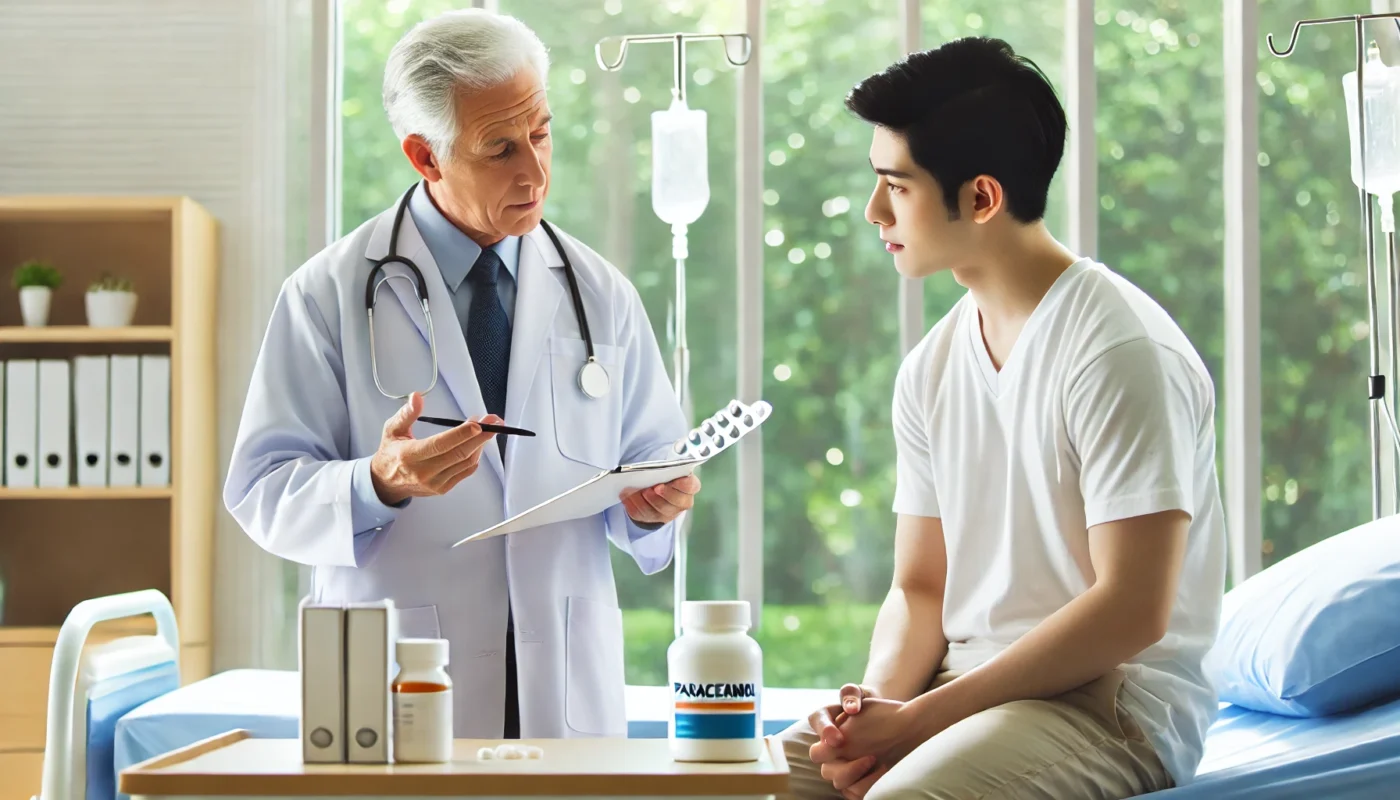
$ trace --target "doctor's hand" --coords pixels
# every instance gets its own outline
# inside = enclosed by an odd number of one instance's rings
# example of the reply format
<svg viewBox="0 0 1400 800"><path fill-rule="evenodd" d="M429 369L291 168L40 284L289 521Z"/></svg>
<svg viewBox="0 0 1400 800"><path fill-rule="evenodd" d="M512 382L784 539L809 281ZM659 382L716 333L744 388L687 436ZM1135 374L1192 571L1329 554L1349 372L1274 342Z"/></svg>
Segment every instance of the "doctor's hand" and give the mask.
<svg viewBox="0 0 1400 800"><path fill-rule="evenodd" d="M446 493L478 469L484 446L495 438L495 434L481 431L478 421L500 424L504 421L491 414L479 420L469 420L459 426L423 439L413 438L411 427L421 413L423 405L422 394L414 392L396 414L385 423L380 444L370 463L373 485L381 501L389 505L396 505L411 497L440 495Z"/></svg>
<svg viewBox="0 0 1400 800"><path fill-rule="evenodd" d="M688 475L667 483L640 490L634 490L624 493L621 499L628 515L634 522L644 525L664 525L673 521L682 513L693 508L695 495L701 490L701 481L694 475Z"/></svg>

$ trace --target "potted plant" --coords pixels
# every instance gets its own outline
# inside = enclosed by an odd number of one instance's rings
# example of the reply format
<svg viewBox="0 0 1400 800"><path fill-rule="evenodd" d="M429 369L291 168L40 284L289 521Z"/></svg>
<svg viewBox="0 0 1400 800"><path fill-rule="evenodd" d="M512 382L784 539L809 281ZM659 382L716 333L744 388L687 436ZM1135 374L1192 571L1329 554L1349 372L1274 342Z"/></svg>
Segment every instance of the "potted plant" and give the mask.
<svg viewBox="0 0 1400 800"><path fill-rule="evenodd" d="M19 292L22 317L25 326L37 327L46 325L51 304L52 292L62 284L62 276L53 265L43 260L32 259L20 265L13 274L13 285Z"/></svg>
<svg viewBox="0 0 1400 800"><path fill-rule="evenodd" d="M89 326L106 328L113 327L123 327L131 324L137 303L137 297L129 280L104 274L100 280L90 285L85 296L85 308Z"/></svg>

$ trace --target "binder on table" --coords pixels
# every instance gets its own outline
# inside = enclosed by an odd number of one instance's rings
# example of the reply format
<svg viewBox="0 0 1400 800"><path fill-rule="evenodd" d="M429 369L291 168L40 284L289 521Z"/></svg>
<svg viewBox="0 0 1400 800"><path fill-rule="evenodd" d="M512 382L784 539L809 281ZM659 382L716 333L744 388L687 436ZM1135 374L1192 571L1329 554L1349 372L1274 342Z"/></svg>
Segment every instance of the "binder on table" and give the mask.
<svg viewBox="0 0 1400 800"><path fill-rule="evenodd" d="M299 609L300 620L299 665L302 701L299 734L301 740L304 763L342 763L346 761L344 700L345 672L345 638L344 611L341 607L311 603L308 598L303 600Z"/></svg>
<svg viewBox="0 0 1400 800"><path fill-rule="evenodd" d="M108 388L109 358L105 356L78 356L73 359L75 454L77 485L81 487L103 487L108 485L108 438L109 392Z"/></svg>
<svg viewBox="0 0 1400 800"><path fill-rule="evenodd" d="M36 453L38 444L38 362L32 358L6 361L6 382L7 394L5 410L6 444L5 454L6 466L6 486L24 488L37 487Z"/></svg>
<svg viewBox="0 0 1400 800"><path fill-rule="evenodd" d="M110 357L109 434L109 485L115 487L131 487L137 485L137 462L139 454L139 413L140 357L132 355L114 355Z"/></svg>
<svg viewBox="0 0 1400 800"><path fill-rule="evenodd" d="M623 465L611 470L605 470L576 487L498 524L457 541L453 546L560 522L592 516L616 505L623 493L669 482L688 475L756 429L768 418L772 410L768 403L759 401L751 407L736 400L714 415L703 421L685 437L673 444L672 459Z"/></svg>
<svg viewBox="0 0 1400 800"><path fill-rule="evenodd" d="M393 629L393 603L389 599L375 603L353 604L346 609L345 683L345 736L349 763L390 763L392 704L389 688L392 679L393 643L396 638Z"/></svg>
<svg viewBox="0 0 1400 800"><path fill-rule="evenodd" d="M143 486L169 486L170 480L170 357L165 355L142 355L140 359L140 420L139 425L140 463L138 469L138 483Z"/></svg>
<svg viewBox="0 0 1400 800"><path fill-rule="evenodd" d="M46 489L71 486L70 365L67 360L44 359L38 362L38 485Z"/></svg>

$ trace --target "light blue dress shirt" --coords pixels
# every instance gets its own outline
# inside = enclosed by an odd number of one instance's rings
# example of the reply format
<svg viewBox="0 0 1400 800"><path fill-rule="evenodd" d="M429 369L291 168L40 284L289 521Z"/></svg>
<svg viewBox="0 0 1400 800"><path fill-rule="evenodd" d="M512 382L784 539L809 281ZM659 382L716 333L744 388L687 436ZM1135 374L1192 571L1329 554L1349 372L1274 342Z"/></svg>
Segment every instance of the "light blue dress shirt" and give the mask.
<svg viewBox="0 0 1400 800"><path fill-rule="evenodd" d="M421 235L452 297L460 327L457 331L440 330L439 335L465 335L468 311L472 302L473 285L465 279L480 256L482 248L444 216L429 196L425 185L420 182L409 202L413 223ZM385 505L374 490L369 467L369 459L361 459L352 473L352 524L356 535L375 531L392 520L395 511L404 507L409 501L393 506ZM508 320L513 324L518 276L520 237L510 236L491 246L507 270L498 277L497 290Z"/></svg>

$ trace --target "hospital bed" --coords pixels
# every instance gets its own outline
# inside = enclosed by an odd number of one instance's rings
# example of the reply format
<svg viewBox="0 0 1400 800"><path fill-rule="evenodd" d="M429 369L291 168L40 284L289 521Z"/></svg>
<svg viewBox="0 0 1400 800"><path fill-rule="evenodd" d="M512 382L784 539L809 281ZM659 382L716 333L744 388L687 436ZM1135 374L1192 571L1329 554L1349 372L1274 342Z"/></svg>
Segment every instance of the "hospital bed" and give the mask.
<svg viewBox="0 0 1400 800"><path fill-rule="evenodd" d="M297 675L292 671L231 670L183 687L178 682L178 637L169 603L159 592L147 591L86 601L73 609L60 634L54 656L49 703L49 724L41 800L114 800L116 774L127 767L233 729L244 729L259 738L296 738L299 708ZM1208 736L1204 759L1193 784L1148 795L1163 800L1254 798L1369 798L1389 795L1400 782L1400 698L1356 712L1317 719L1296 719L1224 706ZM629 687L626 698L630 738L657 738L666 736L667 693L664 687ZM765 694L765 734L776 733L831 697L832 691L771 690ZM148 612L157 618L157 636L129 637L83 653L83 643L93 624Z"/></svg>

